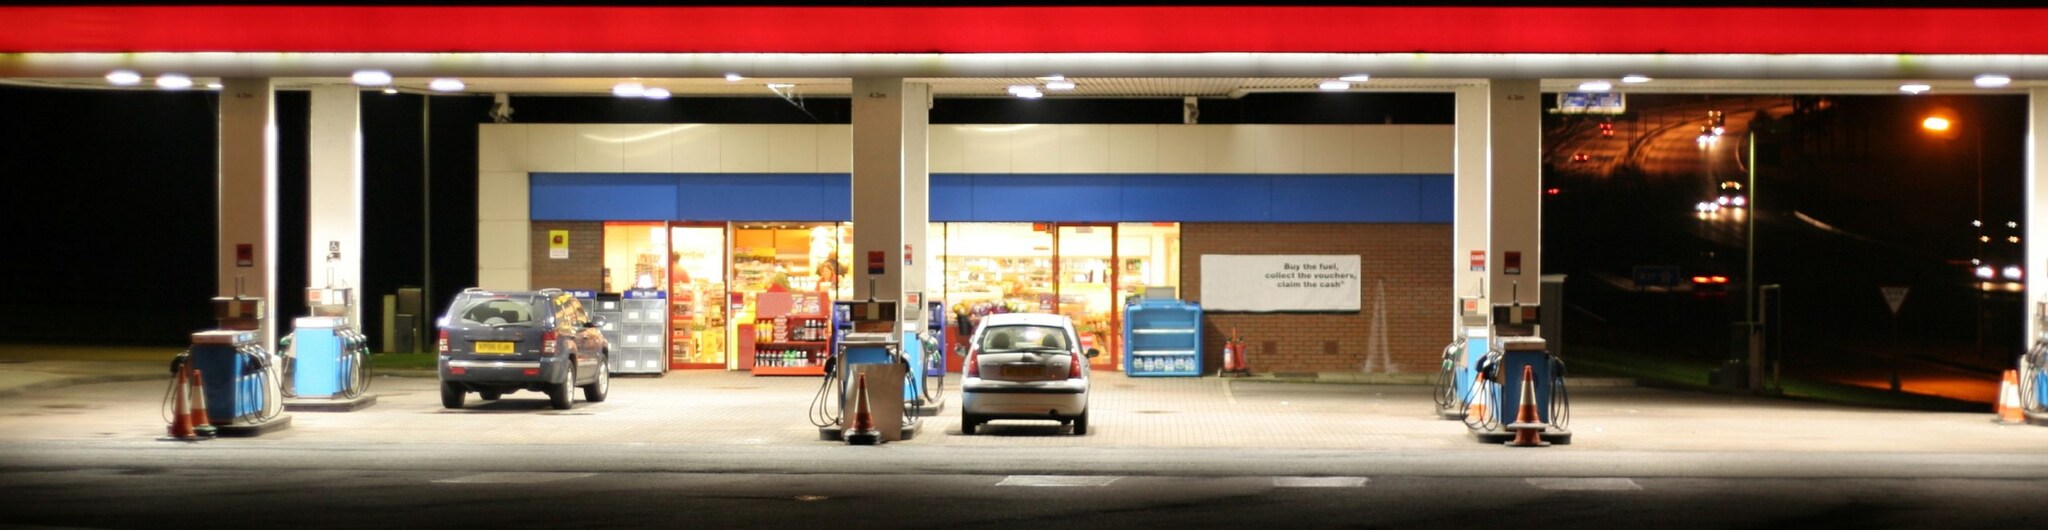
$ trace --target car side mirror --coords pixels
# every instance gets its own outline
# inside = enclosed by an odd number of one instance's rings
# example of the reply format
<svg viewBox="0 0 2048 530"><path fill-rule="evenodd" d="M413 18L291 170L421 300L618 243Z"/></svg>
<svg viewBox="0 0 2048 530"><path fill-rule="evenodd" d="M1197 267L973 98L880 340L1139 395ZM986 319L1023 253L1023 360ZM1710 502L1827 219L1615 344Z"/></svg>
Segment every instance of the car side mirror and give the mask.
<svg viewBox="0 0 2048 530"><path fill-rule="evenodd" d="M1098 357L1102 354L1098 349L1094 348L1090 348L1086 350L1085 355L1088 358L1094 358Z"/></svg>

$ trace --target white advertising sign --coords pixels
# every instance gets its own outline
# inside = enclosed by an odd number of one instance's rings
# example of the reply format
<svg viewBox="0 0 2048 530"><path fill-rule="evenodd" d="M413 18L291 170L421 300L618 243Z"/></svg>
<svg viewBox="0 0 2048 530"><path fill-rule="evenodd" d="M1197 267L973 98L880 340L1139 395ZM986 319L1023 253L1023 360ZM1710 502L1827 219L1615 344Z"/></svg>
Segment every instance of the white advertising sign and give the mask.
<svg viewBox="0 0 2048 530"><path fill-rule="evenodd" d="M1271 312L1294 311L1359 311L1361 307L1361 258L1357 255L1212 255L1201 257L1201 303L1204 310L1217 311Z"/></svg>

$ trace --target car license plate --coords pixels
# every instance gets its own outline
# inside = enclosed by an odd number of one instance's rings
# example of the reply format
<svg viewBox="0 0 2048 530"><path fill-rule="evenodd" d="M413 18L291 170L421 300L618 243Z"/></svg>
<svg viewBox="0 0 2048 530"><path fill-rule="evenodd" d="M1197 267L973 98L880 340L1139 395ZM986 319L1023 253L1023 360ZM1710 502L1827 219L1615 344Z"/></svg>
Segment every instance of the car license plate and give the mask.
<svg viewBox="0 0 2048 530"><path fill-rule="evenodd" d="M1002 375L1006 377L1036 377L1042 375L1044 370L1040 365L1007 365L1002 368Z"/></svg>
<svg viewBox="0 0 2048 530"><path fill-rule="evenodd" d="M480 354L511 354L515 353L515 343L511 342L485 342L482 341L474 343L474 352Z"/></svg>

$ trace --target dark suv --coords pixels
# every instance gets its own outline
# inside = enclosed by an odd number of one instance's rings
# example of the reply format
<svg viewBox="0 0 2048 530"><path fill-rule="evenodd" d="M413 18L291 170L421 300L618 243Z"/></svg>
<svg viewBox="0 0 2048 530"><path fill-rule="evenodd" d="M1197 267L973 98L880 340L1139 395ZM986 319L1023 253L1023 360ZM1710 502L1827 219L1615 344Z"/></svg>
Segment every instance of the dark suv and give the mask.
<svg viewBox="0 0 2048 530"><path fill-rule="evenodd" d="M574 387L580 386L587 402L604 402L609 388L608 344L598 329L602 322L590 317L578 299L556 288L537 291L489 291L473 288L458 295L441 321L438 345L442 403L447 408L462 408L467 393L476 392L485 400L494 400L506 393L521 390L545 392L555 410L572 408Z"/></svg>

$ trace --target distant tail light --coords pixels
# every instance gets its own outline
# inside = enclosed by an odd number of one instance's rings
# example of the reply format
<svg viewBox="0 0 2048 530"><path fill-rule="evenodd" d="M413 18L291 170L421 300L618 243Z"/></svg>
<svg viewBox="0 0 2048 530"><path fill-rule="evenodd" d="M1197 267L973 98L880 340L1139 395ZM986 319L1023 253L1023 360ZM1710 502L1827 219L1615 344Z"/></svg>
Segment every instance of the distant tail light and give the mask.
<svg viewBox="0 0 2048 530"><path fill-rule="evenodd" d="M1070 369L1068 375L1068 379L1078 379L1082 377L1082 373L1083 365L1087 362L1086 358L1080 355L1071 355Z"/></svg>
<svg viewBox="0 0 2048 530"><path fill-rule="evenodd" d="M559 336L557 331L550 330L543 333L542 337L542 355L550 357L554 356L557 352L557 343Z"/></svg>
<svg viewBox="0 0 2048 530"><path fill-rule="evenodd" d="M975 347L970 349L965 362L965 377L980 377L978 358L980 351L979 347Z"/></svg>
<svg viewBox="0 0 2048 530"><path fill-rule="evenodd" d="M447 330L444 329L439 331L438 340L438 351L443 354L450 353L449 335Z"/></svg>

